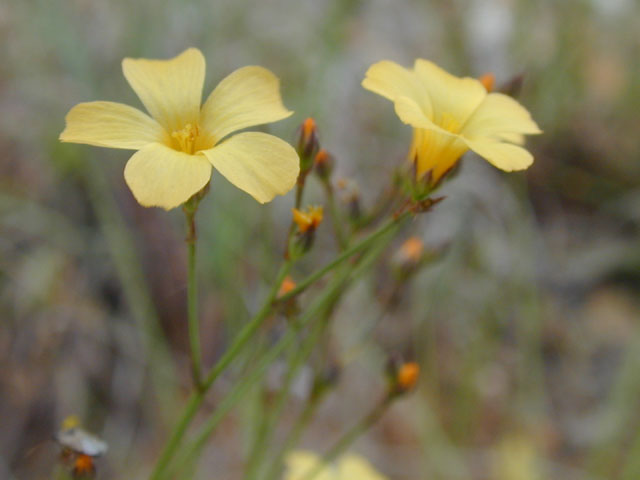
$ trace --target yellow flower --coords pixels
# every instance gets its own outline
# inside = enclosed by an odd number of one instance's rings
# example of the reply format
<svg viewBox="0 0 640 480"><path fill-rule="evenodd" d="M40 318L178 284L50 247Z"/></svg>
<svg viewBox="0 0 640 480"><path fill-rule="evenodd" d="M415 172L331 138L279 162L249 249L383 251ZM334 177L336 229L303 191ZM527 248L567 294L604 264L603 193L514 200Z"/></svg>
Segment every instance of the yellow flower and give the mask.
<svg viewBox="0 0 640 480"><path fill-rule="evenodd" d="M135 108L119 103L100 101L77 104L66 116L66 127L60 136L60 141L86 144L103 147L137 150L125 166L124 176L136 199L144 206L159 206L168 210L182 204L210 181L212 166L236 186L253 196L260 203L269 202L275 195L287 193L296 182L299 170L299 160L293 147L275 136L256 132L243 132L227 138L234 131L283 119L294 113L283 107L279 91L279 80L270 71L258 66L249 66L238 69L222 80L201 106L205 70L205 60L199 49L190 48L171 60L157 60L124 58L122 65L124 76L151 116Z"/></svg>
<svg viewBox="0 0 640 480"><path fill-rule="evenodd" d="M402 122L410 125L415 129L409 155L410 160L416 162L416 175L419 180L429 173L429 181L435 184L452 168L466 151L472 150L498 168L507 171L527 169L533 162L533 156L521 146L524 142L523 135L542 133L528 111L512 98L500 93L489 93L479 80L467 77L461 78L454 76L427 60L417 59L412 70L390 61L382 61L370 66L362 83L363 87L394 102L395 110Z"/></svg>
<svg viewBox="0 0 640 480"><path fill-rule="evenodd" d="M332 464L324 464L322 469L314 478L314 480L388 480L377 472L375 470L368 461L359 456L348 453ZM302 480L319 462L322 463L322 459L318 456L311 452L301 450L292 452L287 456L286 463L287 469L283 480Z"/></svg>

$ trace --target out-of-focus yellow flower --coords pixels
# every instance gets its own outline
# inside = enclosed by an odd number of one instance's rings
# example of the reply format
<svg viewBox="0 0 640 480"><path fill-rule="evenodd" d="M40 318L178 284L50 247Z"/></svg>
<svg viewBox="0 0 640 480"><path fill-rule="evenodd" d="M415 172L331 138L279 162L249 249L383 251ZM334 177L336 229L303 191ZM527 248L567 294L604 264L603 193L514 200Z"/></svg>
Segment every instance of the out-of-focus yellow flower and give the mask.
<svg viewBox="0 0 640 480"><path fill-rule="evenodd" d="M388 480L376 471L367 460L359 456L351 454L347 454L330 464L324 464L322 469L314 478L314 480ZM320 463L323 463L321 457L311 452L301 450L290 453L286 459L286 469L284 480L301 480L313 469Z"/></svg>
<svg viewBox="0 0 640 480"><path fill-rule="evenodd" d="M539 480L542 478L538 463L539 461L535 445L532 440L525 437L516 435L505 438L500 444L493 461L492 467L493 473L492 478L499 480Z"/></svg>
<svg viewBox="0 0 640 480"><path fill-rule="evenodd" d="M260 203L269 202L275 195L287 193L294 185L299 172L299 159L293 147L275 136L256 132L243 132L227 138L232 132L249 127L283 119L293 114L282 105L278 78L266 68L254 66L240 68L222 80L201 106L205 70L205 60L199 49L190 48L171 60L127 59L122 61L123 74L151 116L135 108L119 103L100 101L77 104L66 116L66 127L59 137L62 141L104 147L137 150L125 166L125 179L139 203L145 206L158 206L168 210L182 204L210 181L212 166L236 186L253 196Z"/></svg>
<svg viewBox="0 0 640 480"><path fill-rule="evenodd" d="M452 168L466 151L472 150L498 168L507 171L527 169L533 162L533 156L521 146L524 142L523 135L542 133L528 111L512 98L500 93L488 93L483 83L474 78L453 76L430 61L418 59L411 70L390 61L382 61L370 66L362 83L363 87L394 102L395 110L400 119L414 128L413 139L409 154L410 161L415 161L417 179L421 179L428 174L430 183L435 184Z"/></svg>
<svg viewBox="0 0 640 480"><path fill-rule="evenodd" d="M295 208L292 209L293 219L301 233L306 233L315 230L322 221L323 219L323 206L308 206L305 212Z"/></svg>

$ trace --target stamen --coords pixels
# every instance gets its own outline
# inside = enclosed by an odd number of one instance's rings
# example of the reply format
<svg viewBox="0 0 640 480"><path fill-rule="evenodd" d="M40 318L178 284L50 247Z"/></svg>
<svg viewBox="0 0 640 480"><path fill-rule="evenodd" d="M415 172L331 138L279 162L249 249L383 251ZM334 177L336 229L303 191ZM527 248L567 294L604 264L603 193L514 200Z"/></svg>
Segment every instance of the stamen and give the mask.
<svg viewBox="0 0 640 480"><path fill-rule="evenodd" d="M175 131L171 134L172 138L176 139L180 151L182 151L186 153L193 154L194 146L197 139L199 135L199 128L197 124L187 123L183 129Z"/></svg>

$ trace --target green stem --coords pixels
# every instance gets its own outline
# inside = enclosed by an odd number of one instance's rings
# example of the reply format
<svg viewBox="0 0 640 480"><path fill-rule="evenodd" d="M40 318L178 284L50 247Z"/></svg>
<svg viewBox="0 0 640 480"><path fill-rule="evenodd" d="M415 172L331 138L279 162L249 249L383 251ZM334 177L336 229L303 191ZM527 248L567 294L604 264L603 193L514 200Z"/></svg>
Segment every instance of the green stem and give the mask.
<svg viewBox="0 0 640 480"><path fill-rule="evenodd" d="M259 361L257 369L243 382L243 386L229 395L233 398L233 402L224 400L220 407L221 411L216 410L192 443L185 449L186 453L180 456L179 465L173 470L176 471L194 460L224 415L235 405L239 399L255 381L263 375L266 368L278 355L291 345L297 337L294 330L290 329L284 337L266 353L267 357ZM306 325L325 309L327 304L332 302L344 292L344 285L350 273L356 269L350 268L342 274L333 279L332 283L324 290L323 294L312 303L300 320L301 327ZM158 480L164 478L165 474L161 472L152 480ZM204 386L207 387L206 380Z"/></svg>
<svg viewBox="0 0 640 480"><path fill-rule="evenodd" d="M284 381L270 411L265 414L256 439L253 446L249 459L247 472L245 476L245 480L252 480L256 477L259 466L267 450L266 445L269 432L272 432L280 417L289 397L291 386L300 368L311 353L317 342L318 338L328 324L324 315L321 321L316 322L312 331L306 337L301 346L296 347L290 360ZM291 329L295 334L300 329L300 325L297 329Z"/></svg>
<svg viewBox="0 0 640 480"><path fill-rule="evenodd" d="M197 297L196 253L196 242L195 211L189 211L185 210L187 221L187 236L186 240L188 247L188 273L187 296L188 324L192 373L194 383L197 389L202 389L202 375L201 352L199 329Z"/></svg>
<svg viewBox="0 0 640 480"><path fill-rule="evenodd" d="M298 443L302 434L312 419L318 406L319 406L324 395L319 394L309 400L305 407L297 419L291 430L288 434L283 444L274 456L266 475L266 480L276 480L280 470L280 466L285 455L292 447Z"/></svg>
<svg viewBox="0 0 640 480"><path fill-rule="evenodd" d="M329 390L324 388L321 393L311 399L304 409L286 438L283 444L273 458L267 473L266 480L274 480L277 478L283 458L292 447L297 444L302 434L312 419L315 412L325 395ZM387 232L388 237L379 242L375 247L368 251L366 256L359 261L357 265L351 266L350 271L351 281L353 281L366 271L379 257L388 244L393 232Z"/></svg>
<svg viewBox="0 0 640 480"><path fill-rule="evenodd" d="M282 265L270 292L261 309L242 329L229 348L212 368L203 381L200 388L191 394L180 419L174 429L151 475L149 480L159 480L163 476L166 469L181 441L188 426L195 415L203 400L206 393L218 377L237 355L268 315L281 284L291 266L291 262L287 261Z"/></svg>
<svg viewBox="0 0 640 480"><path fill-rule="evenodd" d="M248 390L256 382L263 376L267 368L277 357L284 349L288 345L292 343L292 333L288 332L285 336L280 339L258 362L256 367L251 370L250 375L242 379L222 401L218 406L197 435L194 441L189 444L176 459L175 466L172 470L173 473L182 472L187 465L193 464L208 440L213 433L220 422L232 408L236 406L240 400Z"/></svg>
<svg viewBox="0 0 640 480"><path fill-rule="evenodd" d="M325 453L321 462L319 462L311 469L307 473L303 474L300 480L311 480L326 467L327 464L331 462L347 449L357 438L379 420L393 400L394 396L388 394L373 408L374 409L359 421L349 430Z"/></svg>
<svg viewBox="0 0 640 480"><path fill-rule="evenodd" d="M170 437L151 475L149 480L159 480L163 475L182 439L187 427L195 415L206 393L217 378L238 354L253 334L260 326L270 312L281 283L291 268L292 261L286 261L281 268L272 289L259 312L247 323L236 337L232 344L209 372L202 383L201 389L191 394L188 403ZM403 220L409 216L410 212L405 212L397 217L390 220L375 232L344 252L331 262L308 277L292 291L278 298L278 301L283 301L296 295L356 253L364 249L370 244L394 228Z"/></svg>
<svg viewBox="0 0 640 480"><path fill-rule="evenodd" d="M304 178L303 179L298 181L296 188L295 201L294 208L299 209L301 205L302 201L304 188L305 187L306 173Z"/></svg>
<svg viewBox="0 0 640 480"><path fill-rule="evenodd" d="M338 266L344 261L365 248L391 230L402 221L410 215L410 211L406 211L396 217L391 219L376 231L351 247L344 251L333 260L326 265L310 275L302 281L293 289L287 293L278 298L279 301L284 301L297 295L326 274Z"/></svg>
<svg viewBox="0 0 640 480"><path fill-rule="evenodd" d="M323 182L325 189L329 211L332 221L337 242L341 250L346 249L348 243L343 230L340 216L336 205L334 191L329 179Z"/></svg>

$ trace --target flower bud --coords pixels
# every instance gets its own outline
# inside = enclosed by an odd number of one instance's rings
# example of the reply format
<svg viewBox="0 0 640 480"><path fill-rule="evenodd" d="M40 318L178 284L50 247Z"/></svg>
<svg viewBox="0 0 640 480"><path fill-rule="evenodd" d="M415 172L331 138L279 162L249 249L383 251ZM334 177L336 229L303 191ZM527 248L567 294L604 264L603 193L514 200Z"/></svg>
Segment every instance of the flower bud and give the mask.
<svg viewBox="0 0 640 480"><path fill-rule="evenodd" d="M305 176L313 165L314 158L319 148L319 143L317 133L317 126L315 120L310 117L303 121L298 130L297 152L300 158L300 175Z"/></svg>
<svg viewBox="0 0 640 480"><path fill-rule="evenodd" d="M415 362L408 362L401 365L397 373L397 382L396 384L399 390L406 392L413 389L416 385L419 379L420 369L419 365Z"/></svg>
<svg viewBox="0 0 640 480"><path fill-rule="evenodd" d="M289 248L289 254L290 258L297 258L307 252L311 247L315 238L315 232L317 228L322 221L323 217L323 210L322 206L310 206L304 211L296 209L292 209L293 217L293 221L296 226L296 233L291 240Z"/></svg>
<svg viewBox="0 0 640 480"><path fill-rule="evenodd" d="M91 479L95 478L96 470L94 462L91 456L82 454L78 454L75 459L72 471L73 479Z"/></svg>
<svg viewBox="0 0 640 480"><path fill-rule="evenodd" d="M488 72L490 73L486 73L477 79L483 84L483 85L487 91L487 92L491 92L493 90L495 83L495 77L492 73Z"/></svg>
<svg viewBox="0 0 640 480"><path fill-rule="evenodd" d="M518 97L522 89L524 81L524 74L519 74L514 76L509 80L505 83L501 85L498 91L512 97Z"/></svg>
<svg viewBox="0 0 640 480"><path fill-rule="evenodd" d="M294 296L278 303L279 310L285 317L290 318L299 312L299 308L296 296ZM292 280L291 276L286 276L281 285L278 292L277 296L277 300L282 300L283 296L295 289L296 283Z"/></svg>
<svg viewBox="0 0 640 480"><path fill-rule="evenodd" d="M277 296L280 297L286 294L291 291L296 287L296 283L293 280L291 276L287 275L282 282L279 289Z"/></svg>
<svg viewBox="0 0 640 480"><path fill-rule="evenodd" d="M362 212L359 189L353 181L346 179L339 179L337 183L337 187L344 192L342 196L342 201L347 205L348 217L353 224L357 224L360 220L362 216Z"/></svg>
<svg viewBox="0 0 640 480"><path fill-rule="evenodd" d="M416 385L419 379L420 369L418 363L411 361L409 362L400 360L398 357L392 357L389 361L387 368L388 368L389 381L389 395L394 396L405 394L412 390Z"/></svg>
<svg viewBox="0 0 640 480"><path fill-rule="evenodd" d="M413 266L418 264L423 257L424 249L424 243L418 236L412 236L403 243L393 259L402 266Z"/></svg>
<svg viewBox="0 0 640 480"><path fill-rule="evenodd" d="M335 161L332 155L331 155L324 149L320 149L316 155L314 161L315 171L318 176L324 181L328 180L332 173Z"/></svg>

